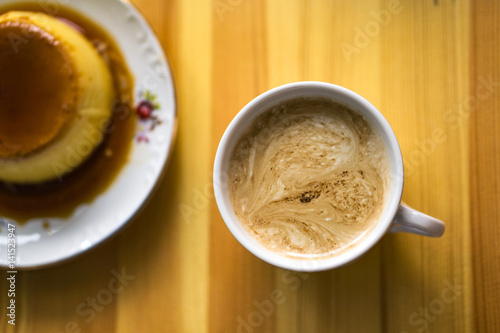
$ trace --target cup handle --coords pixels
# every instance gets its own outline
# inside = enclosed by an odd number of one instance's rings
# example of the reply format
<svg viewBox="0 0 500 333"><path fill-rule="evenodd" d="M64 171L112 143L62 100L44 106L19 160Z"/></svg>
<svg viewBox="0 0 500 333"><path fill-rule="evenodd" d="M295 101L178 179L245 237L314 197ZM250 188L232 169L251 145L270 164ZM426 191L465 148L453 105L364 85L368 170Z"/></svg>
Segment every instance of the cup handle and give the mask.
<svg viewBox="0 0 500 333"><path fill-rule="evenodd" d="M444 222L420 212L411 208L402 201L395 218L389 230L390 233L401 232L406 232L432 237L440 237L443 235L445 228Z"/></svg>

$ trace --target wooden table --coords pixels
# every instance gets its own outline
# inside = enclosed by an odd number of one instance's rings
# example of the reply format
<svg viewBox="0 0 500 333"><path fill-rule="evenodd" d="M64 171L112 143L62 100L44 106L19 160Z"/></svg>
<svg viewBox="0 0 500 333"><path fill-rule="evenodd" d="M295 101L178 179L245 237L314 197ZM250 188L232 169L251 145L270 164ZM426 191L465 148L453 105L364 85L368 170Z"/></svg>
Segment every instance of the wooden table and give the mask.
<svg viewBox="0 0 500 333"><path fill-rule="evenodd" d="M115 238L65 265L18 274L18 321L14 330L3 314L0 318L0 332L284 332L500 332L500 219L497 212L500 205L500 44L499 27L500 4L495 1L430 0L386 1L286 1L226 0L192 1L133 0L156 30L173 64L179 96L179 135L166 176L153 200L134 222ZM444 237L433 239L406 234L388 234L367 256L346 267L322 273L298 274L275 268L250 255L230 234L219 215L210 186L213 159L220 137L233 116L251 99L272 87L299 80L321 80L341 85L360 93L382 111L399 139L406 165L405 202L448 223ZM1 307L5 307L7 285L3 277L0 283ZM435 131L442 131L446 139L436 139ZM273 303L275 293L283 293L278 303Z"/></svg>

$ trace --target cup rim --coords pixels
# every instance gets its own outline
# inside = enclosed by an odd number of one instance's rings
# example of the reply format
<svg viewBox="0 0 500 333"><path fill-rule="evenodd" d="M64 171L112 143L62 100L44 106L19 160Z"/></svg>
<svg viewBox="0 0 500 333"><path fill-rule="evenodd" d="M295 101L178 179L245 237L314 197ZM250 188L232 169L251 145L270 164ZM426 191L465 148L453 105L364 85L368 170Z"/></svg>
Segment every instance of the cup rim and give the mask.
<svg viewBox="0 0 500 333"><path fill-rule="evenodd" d="M219 211L226 225L236 239L249 251L262 260L275 266L286 269L310 272L328 270L342 266L357 259L363 255L377 243L389 229L394 219L400 204L403 188L404 172L402 155L397 139L390 125L377 108L360 95L346 88L330 83L315 81L300 81L279 86L265 92L256 97L243 107L233 119L226 129L219 144L214 162L213 179L214 193ZM391 178L390 191L382 214L375 227L358 243L349 249L337 255L317 258L298 259L285 256L264 247L245 230L235 215L229 198L226 184L227 174L224 168L228 163L231 154L242 133L255 118L271 106L287 100L303 96L323 96L349 105L369 119L370 123L374 125L382 137L390 160Z"/></svg>

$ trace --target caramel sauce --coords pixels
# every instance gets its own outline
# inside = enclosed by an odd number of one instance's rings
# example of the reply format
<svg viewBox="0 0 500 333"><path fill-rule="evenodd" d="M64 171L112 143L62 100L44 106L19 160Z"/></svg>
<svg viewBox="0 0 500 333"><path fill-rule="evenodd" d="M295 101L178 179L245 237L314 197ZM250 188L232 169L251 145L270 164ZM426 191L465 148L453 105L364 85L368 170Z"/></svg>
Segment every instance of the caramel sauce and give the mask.
<svg viewBox="0 0 500 333"><path fill-rule="evenodd" d="M46 32L36 27L16 22L5 22L0 24L0 158L19 157L25 156L53 140L71 116L76 107L77 93L75 70L61 46L48 37ZM12 36L27 36L32 35L29 42L12 45ZM28 91L30 98L25 98Z"/></svg>
<svg viewBox="0 0 500 333"><path fill-rule="evenodd" d="M0 216L11 218L19 222L38 217L69 217L80 204L91 202L109 187L127 161L135 130L136 117L133 111L133 79L127 68L125 61L113 39L102 29L88 19L69 9L59 6L56 13L46 13L61 19L78 30L96 46L103 56L111 71L116 95L115 102L112 107L112 118L102 143L85 162L76 169L61 179L41 184L26 185L8 184L0 182ZM0 14L13 10L45 12L40 5L35 3L26 3L7 6L0 6ZM18 93L13 97L23 99L22 93Z"/></svg>

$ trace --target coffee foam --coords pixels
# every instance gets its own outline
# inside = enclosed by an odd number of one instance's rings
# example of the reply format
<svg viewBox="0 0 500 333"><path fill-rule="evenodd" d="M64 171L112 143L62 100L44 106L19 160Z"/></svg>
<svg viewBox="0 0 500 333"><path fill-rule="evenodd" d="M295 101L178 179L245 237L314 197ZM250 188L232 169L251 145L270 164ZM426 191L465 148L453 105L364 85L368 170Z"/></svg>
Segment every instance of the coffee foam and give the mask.
<svg viewBox="0 0 500 333"><path fill-rule="evenodd" d="M232 154L229 169L229 187L232 204L235 213L248 232L264 246L274 251L293 257L313 257L337 254L354 245L375 226L382 211L389 186L389 164L386 149L380 136L364 118L346 106L322 98L301 98L287 101L266 111L256 119L239 140Z"/></svg>

